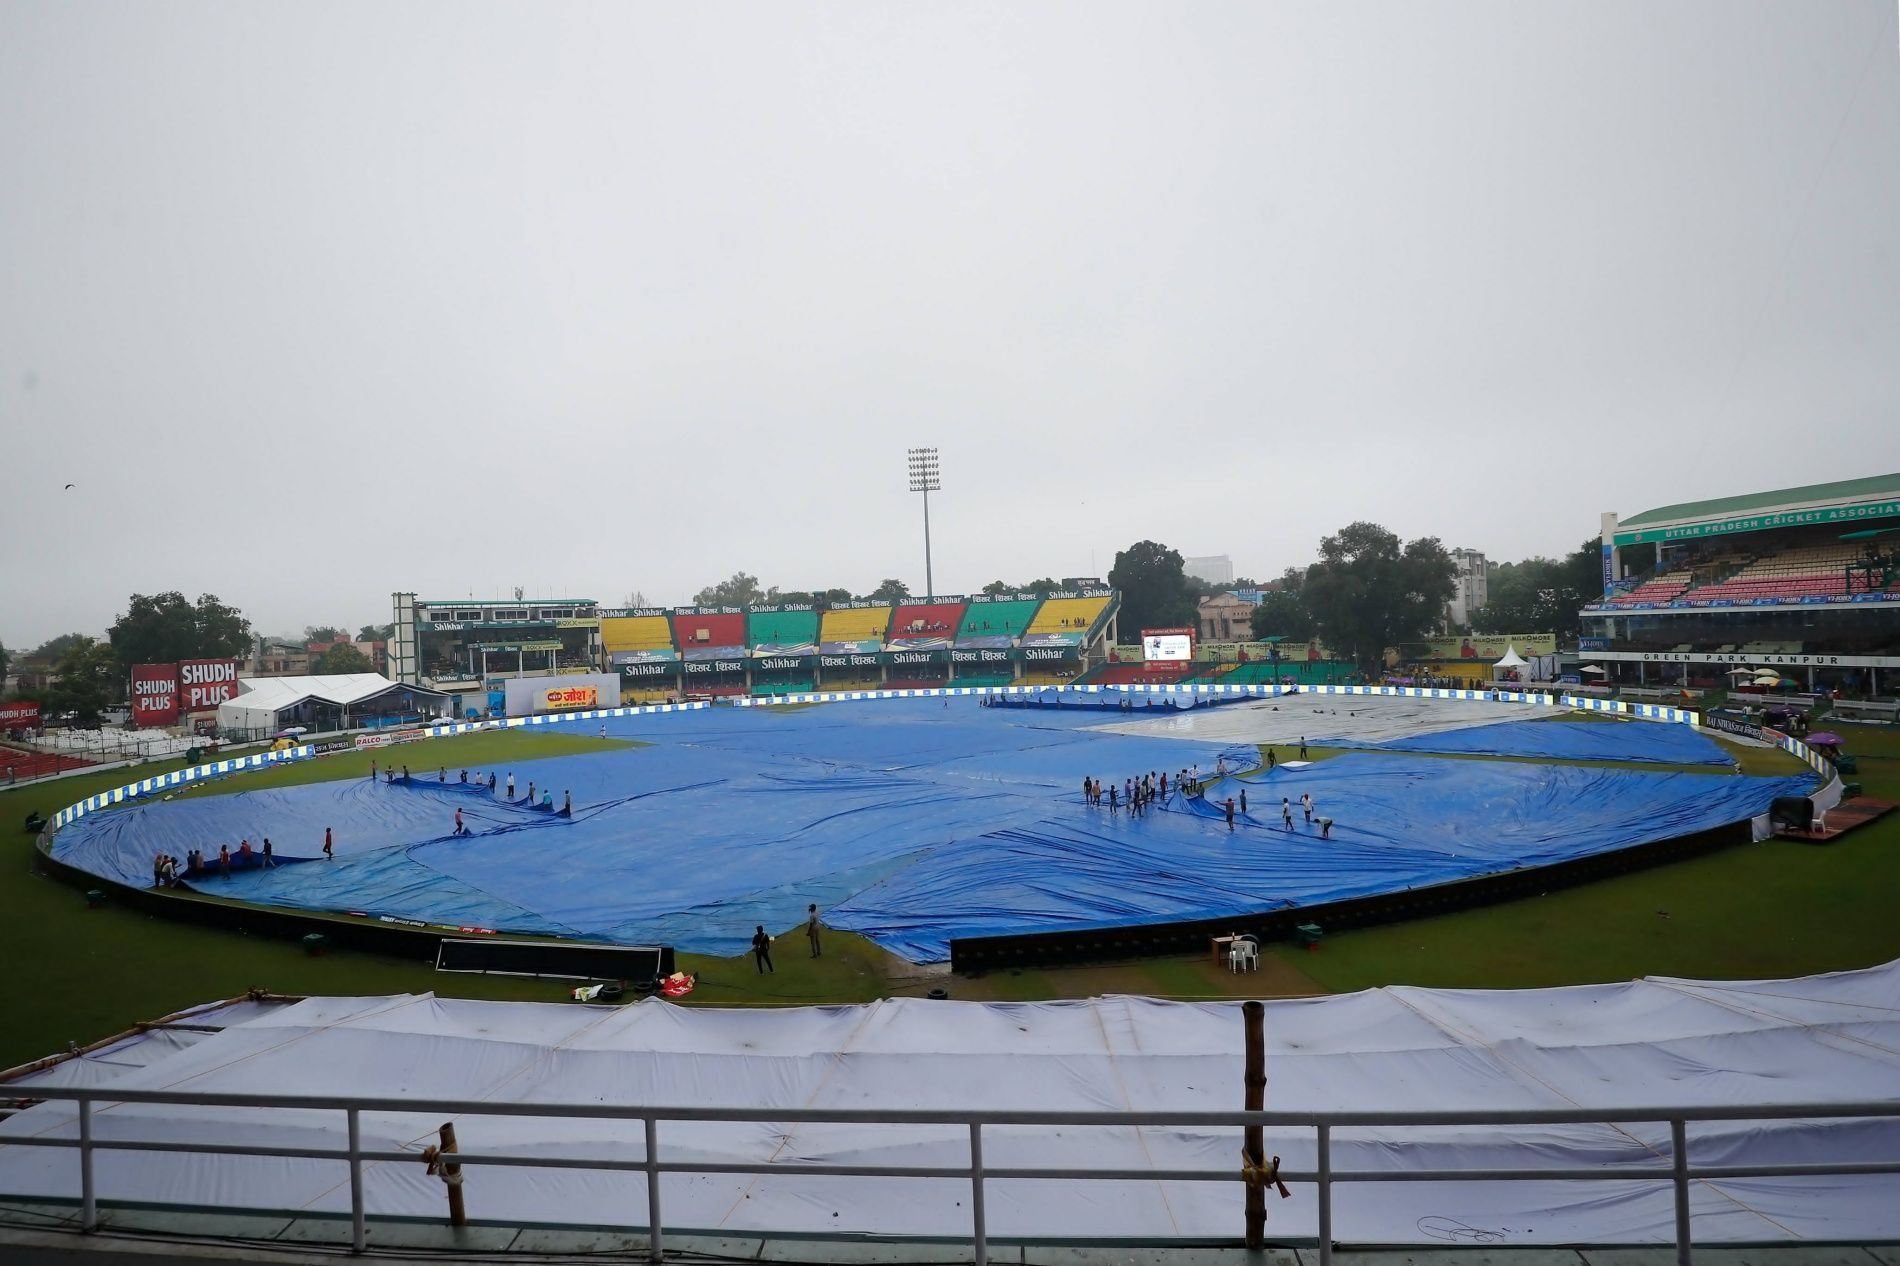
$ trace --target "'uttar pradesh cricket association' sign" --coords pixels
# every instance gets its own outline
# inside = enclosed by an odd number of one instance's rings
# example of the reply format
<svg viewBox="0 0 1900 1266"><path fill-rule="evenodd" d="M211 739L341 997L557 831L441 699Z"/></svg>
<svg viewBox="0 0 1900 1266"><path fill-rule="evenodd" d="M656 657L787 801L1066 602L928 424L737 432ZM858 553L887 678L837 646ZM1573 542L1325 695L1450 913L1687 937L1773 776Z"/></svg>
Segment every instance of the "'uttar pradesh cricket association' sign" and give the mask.
<svg viewBox="0 0 1900 1266"><path fill-rule="evenodd" d="M593 686L554 687L543 692L543 706L550 710L591 709L598 706L598 689Z"/></svg>

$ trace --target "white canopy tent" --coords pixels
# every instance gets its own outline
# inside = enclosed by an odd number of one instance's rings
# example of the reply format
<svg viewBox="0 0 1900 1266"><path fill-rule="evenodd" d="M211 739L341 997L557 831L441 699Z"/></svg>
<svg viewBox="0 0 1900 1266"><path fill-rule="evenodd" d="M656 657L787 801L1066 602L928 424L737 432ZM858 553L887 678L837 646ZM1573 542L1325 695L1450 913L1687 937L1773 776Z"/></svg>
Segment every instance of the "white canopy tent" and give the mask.
<svg viewBox="0 0 1900 1266"><path fill-rule="evenodd" d="M1492 665L1492 676L1494 680L1505 678L1510 671L1518 671L1521 677L1523 670L1529 667L1529 662L1517 653L1513 644L1507 644L1507 653Z"/></svg>
<svg viewBox="0 0 1900 1266"><path fill-rule="evenodd" d="M1072 1002L986 1004L899 999L858 1007L722 1010L646 1001L621 1008L404 997L315 999L241 1015L221 1032L144 1057L117 1047L86 1074L119 1088L709 1107L1094 1111L1235 1109L1241 1103L1242 1025L1238 1004L1184 1004L1124 996ZM1714 984L1672 978L1531 991L1392 989L1266 1004L1268 1109L1377 1111L1619 1108L1891 1100L1900 1084L1900 963L1798 980ZM1674 1206L1667 1181L1385 1182L1337 1187L1335 1234L1361 1244L1430 1244L1440 1223L1483 1229L1494 1244L1645 1244L1670 1240ZM957 1179L666 1174L665 1223L681 1232L962 1237L970 1233L969 1184ZM1240 1229L1241 1185L1155 1181L991 1181L987 1217L992 1236L1138 1240L1233 1239ZM1333 1135L1336 1170L1661 1164L1669 1152L1666 1126L1342 1128ZM334 1161L113 1151L95 1156L99 1199L231 1211L348 1213L349 1191ZM1898 1226L1891 1175L1702 1180L1692 1187L1696 1242L1887 1241ZM961 1167L967 1160L968 1131L953 1125L667 1122L658 1128L665 1160ZM1219 1168L1237 1164L1238 1129L1017 1126L986 1131L985 1163L1013 1167ZM643 1174L483 1166L465 1175L470 1217L507 1223L642 1225L646 1201ZM95 1138L333 1147L344 1141L343 1113L110 1103L94 1109ZM1691 1126L1691 1158L1700 1165L1891 1159L1900 1149L1900 1119L1705 1123ZM456 1124L465 1151L644 1157L638 1123L466 1114ZM440 1217L443 1193L420 1159L441 1118L425 1114L364 1113L363 1146L415 1153L416 1162L365 1167L370 1216ZM70 1155L6 1144L12 1135L76 1136L76 1105L48 1100L0 1121L0 1197L75 1200L80 1182ZM1271 1200L1274 1237L1316 1234L1313 1189L1295 1185L1292 1200ZM1267 1149L1294 1170L1316 1165L1311 1130L1268 1130Z"/></svg>
<svg viewBox="0 0 1900 1266"><path fill-rule="evenodd" d="M282 716L312 701L344 708L355 708L391 691L406 690L433 701L438 712L446 712L448 697L440 692L403 685L375 672L318 676L292 676L241 679L242 693L218 707L218 725L226 731L277 731Z"/></svg>

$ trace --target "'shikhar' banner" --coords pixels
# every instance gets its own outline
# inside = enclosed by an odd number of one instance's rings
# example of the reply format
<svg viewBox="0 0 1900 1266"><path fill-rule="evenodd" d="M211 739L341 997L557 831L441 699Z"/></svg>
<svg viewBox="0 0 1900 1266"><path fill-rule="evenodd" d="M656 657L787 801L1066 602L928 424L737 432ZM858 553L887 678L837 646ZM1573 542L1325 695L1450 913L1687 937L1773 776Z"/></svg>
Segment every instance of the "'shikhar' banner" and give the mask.
<svg viewBox="0 0 1900 1266"><path fill-rule="evenodd" d="M131 703L134 722L141 728L157 728L175 724L179 716L179 675L178 664L133 664L131 671Z"/></svg>
<svg viewBox="0 0 1900 1266"><path fill-rule="evenodd" d="M180 707L186 713L211 709L238 696L238 662L234 659L185 660L179 664Z"/></svg>

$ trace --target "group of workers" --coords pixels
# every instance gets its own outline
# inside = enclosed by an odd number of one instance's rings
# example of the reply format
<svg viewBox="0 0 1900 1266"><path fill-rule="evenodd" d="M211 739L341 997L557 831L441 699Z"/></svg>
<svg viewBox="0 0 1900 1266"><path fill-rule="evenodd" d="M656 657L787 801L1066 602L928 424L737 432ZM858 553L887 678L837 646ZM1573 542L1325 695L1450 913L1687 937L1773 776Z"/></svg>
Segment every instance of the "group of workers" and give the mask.
<svg viewBox="0 0 1900 1266"><path fill-rule="evenodd" d="M1151 771L1145 775L1127 778L1119 787L1110 782L1105 791L1101 780L1085 776L1082 783L1084 803L1091 807L1107 806L1113 814L1126 807L1132 816L1139 816L1157 800L1166 801L1170 790L1169 774ZM1197 764L1178 771L1173 784L1175 791L1192 798L1205 796L1206 785ZM1307 826L1318 824L1321 838L1330 838L1333 819L1316 815L1314 800L1310 792L1302 792L1298 803ZM1238 817L1248 813L1247 788L1241 787L1236 796L1230 796L1220 803L1228 830L1233 831ZM1282 830L1293 830L1294 801L1283 795L1281 808ZM1213 778L1224 778L1228 772L1225 756L1220 756L1213 772ZM1300 745L1302 759L1307 754L1303 739ZM1273 753L1268 751L1269 770L1273 767Z"/></svg>
<svg viewBox="0 0 1900 1266"><path fill-rule="evenodd" d="M509 803L522 804L571 819L573 810L571 791L564 791L563 803L559 810L555 809L551 789L538 788L534 782L529 782L525 799L517 801L515 776L510 772L506 775L504 797ZM493 794L503 784L495 772L469 771L461 768L456 785L484 787ZM375 782L380 771L386 784L409 784L414 781L407 765L401 766L399 774L396 766L381 767L372 759L369 775L370 781ZM458 807L454 813L452 835L463 836L473 834L465 822L462 810ZM450 784L445 765L438 768L437 783L444 785Z"/></svg>
<svg viewBox="0 0 1900 1266"><path fill-rule="evenodd" d="M190 849L182 863L178 858L161 852L154 857L154 887L177 887L185 878L215 874L227 879L234 869L267 869L276 867L274 844L265 836L260 847L254 848L248 838L242 839L235 852L228 844L220 844L214 856L203 849ZM331 832L326 828L324 852L326 857L332 855Z"/></svg>

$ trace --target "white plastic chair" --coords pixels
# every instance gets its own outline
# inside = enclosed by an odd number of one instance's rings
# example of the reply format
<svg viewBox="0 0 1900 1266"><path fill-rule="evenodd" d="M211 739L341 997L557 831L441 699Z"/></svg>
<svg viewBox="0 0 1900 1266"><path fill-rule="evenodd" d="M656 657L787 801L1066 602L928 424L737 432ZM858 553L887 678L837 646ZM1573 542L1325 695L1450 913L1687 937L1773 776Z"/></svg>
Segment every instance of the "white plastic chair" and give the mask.
<svg viewBox="0 0 1900 1266"><path fill-rule="evenodd" d="M1228 952L1228 964L1230 972L1237 972L1243 970L1258 970L1258 943L1253 938L1244 936L1235 938L1230 944Z"/></svg>

